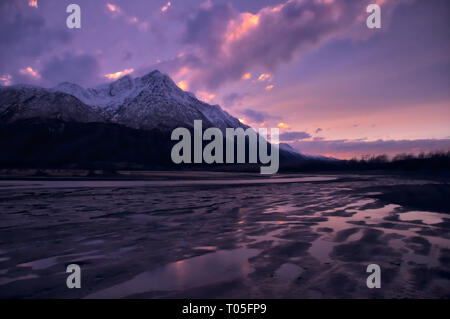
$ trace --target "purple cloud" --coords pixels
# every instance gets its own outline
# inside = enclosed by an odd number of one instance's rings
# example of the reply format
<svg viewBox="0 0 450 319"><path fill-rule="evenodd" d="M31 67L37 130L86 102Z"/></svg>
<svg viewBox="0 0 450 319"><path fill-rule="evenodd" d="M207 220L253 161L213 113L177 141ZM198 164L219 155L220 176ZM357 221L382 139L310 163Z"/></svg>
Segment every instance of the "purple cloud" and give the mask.
<svg viewBox="0 0 450 319"><path fill-rule="evenodd" d="M286 132L279 135L279 137L280 141L287 142L289 142L301 140L311 138L311 136L309 133L299 131L301 132Z"/></svg>
<svg viewBox="0 0 450 319"><path fill-rule="evenodd" d="M59 45L68 44L73 38L71 34L64 29L57 29L48 25L45 19L39 15L39 11L26 5L26 1L1 0L0 5L0 73L8 73L12 75L14 79L21 79L19 72L19 68L28 67L31 60L52 49Z"/></svg>
<svg viewBox="0 0 450 319"><path fill-rule="evenodd" d="M241 101L249 95L248 93L243 93L231 92L233 93L226 94L223 98L224 106L230 108Z"/></svg>
<svg viewBox="0 0 450 319"><path fill-rule="evenodd" d="M98 59L96 56L85 54L76 55L67 52L59 56L52 57L42 69L41 73L43 80L49 83L73 82L77 84L86 86L98 84L101 80L100 75L101 67Z"/></svg>
<svg viewBox="0 0 450 319"><path fill-rule="evenodd" d="M239 80L243 74L254 69L261 69L268 72L274 72L281 64L290 62L299 55L306 52L330 39L340 37L354 38L367 36L369 29L365 26L366 6L372 1L335 1L331 2L311 0L291 0L275 7L265 7L255 14L238 12L229 4L212 4L206 7L201 7L188 21L183 41L187 44L191 55L196 57L195 61L191 58L192 63L184 65L190 67L192 75L190 81L192 87L202 87L213 90L225 83L230 81ZM383 6L383 19L387 21L393 10L401 1L392 2L388 1Z"/></svg>
<svg viewBox="0 0 450 319"><path fill-rule="evenodd" d="M264 122L268 120L277 119L277 117L275 117L265 112L252 110L253 109L245 109L242 113L245 117L249 119L251 123L257 122L255 123L260 123Z"/></svg>

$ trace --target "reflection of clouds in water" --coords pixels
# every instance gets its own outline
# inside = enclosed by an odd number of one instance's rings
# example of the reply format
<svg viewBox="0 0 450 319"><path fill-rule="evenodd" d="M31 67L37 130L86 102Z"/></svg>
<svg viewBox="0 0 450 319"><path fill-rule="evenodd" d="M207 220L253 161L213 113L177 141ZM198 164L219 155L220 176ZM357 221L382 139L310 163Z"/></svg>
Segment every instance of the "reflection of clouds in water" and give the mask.
<svg viewBox="0 0 450 319"><path fill-rule="evenodd" d="M258 254L258 250L252 249L239 248L234 250L224 251L219 251L188 259L178 261L153 270L142 273L127 281L86 296L89 298L122 298L136 294L155 291L180 291L208 285L215 284L241 278L242 279L252 271L252 269L248 262L248 259Z"/></svg>
<svg viewBox="0 0 450 319"><path fill-rule="evenodd" d="M444 222L445 218L449 218L450 217L446 214L428 212L412 211L411 212L407 212L399 214L399 217L401 221L420 221L424 223L425 224L433 225L434 224L438 224Z"/></svg>

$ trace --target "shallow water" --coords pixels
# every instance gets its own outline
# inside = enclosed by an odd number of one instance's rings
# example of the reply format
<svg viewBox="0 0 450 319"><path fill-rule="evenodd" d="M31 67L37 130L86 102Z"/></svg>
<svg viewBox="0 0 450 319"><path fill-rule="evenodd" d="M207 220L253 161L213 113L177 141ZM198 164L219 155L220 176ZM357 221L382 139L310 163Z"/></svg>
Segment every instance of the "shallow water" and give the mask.
<svg viewBox="0 0 450 319"><path fill-rule="evenodd" d="M109 180L105 181L97 180L92 180L58 181L52 180L42 181L0 180L0 189L3 188L13 189L20 188L92 188L129 187L158 187L208 185L231 185L264 184L268 184L310 182L316 182L336 180L338 178L331 176L309 176L307 177L275 178L232 179L200 180L158 180L150 181L128 180Z"/></svg>
<svg viewBox="0 0 450 319"><path fill-rule="evenodd" d="M405 185L420 185L428 182L380 176L297 176L276 178L192 181L0 181L0 297L35 298L124 298L131 297L154 298L370 298L413 298L448 297L450 293L450 219L448 214L408 209L399 205L380 201L374 196L388 186ZM82 273L82 288L71 290L66 287L66 266L73 263L80 265ZM382 289L370 289L366 287L367 264L379 264L382 270Z"/></svg>

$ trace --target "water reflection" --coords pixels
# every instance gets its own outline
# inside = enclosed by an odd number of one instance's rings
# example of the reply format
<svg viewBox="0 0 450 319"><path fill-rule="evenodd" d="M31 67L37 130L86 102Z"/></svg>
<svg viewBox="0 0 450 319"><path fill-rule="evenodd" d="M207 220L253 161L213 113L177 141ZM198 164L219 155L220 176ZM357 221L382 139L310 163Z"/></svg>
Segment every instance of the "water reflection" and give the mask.
<svg viewBox="0 0 450 319"><path fill-rule="evenodd" d="M201 256L178 261L156 269L139 274L130 280L87 296L87 298L122 298L133 295L157 291L184 291L190 289L246 277L253 270L249 264L248 259L258 254L258 250L254 249L239 248L234 250L224 250L206 254Z"/></svg>

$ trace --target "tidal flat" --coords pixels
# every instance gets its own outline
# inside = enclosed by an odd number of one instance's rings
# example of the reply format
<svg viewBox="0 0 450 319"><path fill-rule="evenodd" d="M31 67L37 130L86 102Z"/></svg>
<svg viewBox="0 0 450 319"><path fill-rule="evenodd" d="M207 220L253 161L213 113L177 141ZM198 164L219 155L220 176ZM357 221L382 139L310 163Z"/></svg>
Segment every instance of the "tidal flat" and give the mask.
<svg viewBox="0 0 450 319"><path fill-rule="evenodd" d="M0 180L0 298L450 298L450 187L447 181L404 176L343 174L337 175L282 175L269 178L258 178L243 174L208 174L208 178L202 179L200 173L191 173L197 178L177 180L173 172L168 180L160 176L155 180L59 180ZM66 266L77 263L81 269L81 289L67 289ZM369 289L366 284L368 264L378 264L381 269L381 289Z"/></svg>

